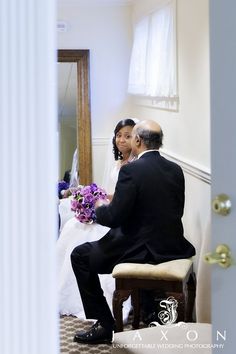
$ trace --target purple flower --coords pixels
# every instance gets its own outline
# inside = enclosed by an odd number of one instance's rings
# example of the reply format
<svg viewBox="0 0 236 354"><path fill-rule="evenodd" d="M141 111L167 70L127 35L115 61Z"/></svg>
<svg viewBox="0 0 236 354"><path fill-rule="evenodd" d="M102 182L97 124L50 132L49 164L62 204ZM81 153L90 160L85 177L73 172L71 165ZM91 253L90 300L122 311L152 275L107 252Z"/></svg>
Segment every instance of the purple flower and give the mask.
<svg viewBox="0 0 236 354"><path fill-rule="evenodd" d="M106 199L107 197L106 192L95 184L95 183L90 184L92 185L84 186L78 186L78 188L73 191L72 196L71 205L71 209L75 212L75 216L80 222L84 223L91 224L96 221L95 206L95 202L99 199Z"/></svg>
<svg viewBox="0 0 236 354"><path fill-rule="evenodd" d="M62 180L58 182L58 194L59 198L61 197L61 193L63 190L67 190L69 187L69 183L68 183L63 180Z"/></svg>

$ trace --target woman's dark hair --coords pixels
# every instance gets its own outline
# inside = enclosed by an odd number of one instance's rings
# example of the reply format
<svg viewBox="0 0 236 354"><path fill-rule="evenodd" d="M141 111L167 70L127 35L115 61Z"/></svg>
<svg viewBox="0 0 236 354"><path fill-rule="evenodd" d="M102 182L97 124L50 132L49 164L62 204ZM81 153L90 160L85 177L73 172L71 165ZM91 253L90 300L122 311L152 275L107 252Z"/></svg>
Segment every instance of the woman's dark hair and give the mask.
<svg viewBox="0 0 236 354"><path fill-rule="evenodd" d="M112 139L113 149L114 156L115 160L121 160L123 159L123 155L122 154L118 149L116 145L116 135L120 130L122 128L126 126L130 126L133 127L135 126L135 122L132 119L128 118L126 119L124 119L119 122L118 123L115 128L114 131L114 135Z"/></svg>
<svg viewBox="0 0 236 354"><path fill-rule="evenodd" d="M70 183L71 172L72 171L68 170L66 171L65 171L63 179L65 182Z"/></svg>

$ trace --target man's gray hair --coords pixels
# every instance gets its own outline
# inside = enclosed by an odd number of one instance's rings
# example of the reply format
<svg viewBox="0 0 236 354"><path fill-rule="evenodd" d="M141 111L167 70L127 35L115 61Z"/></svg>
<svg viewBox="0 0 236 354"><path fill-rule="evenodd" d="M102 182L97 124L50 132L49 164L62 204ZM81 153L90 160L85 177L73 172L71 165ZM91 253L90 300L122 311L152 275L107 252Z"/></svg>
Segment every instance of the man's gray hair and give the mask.
<svg viewBox="0 0 236 354"><path fill-rule="evenodd" d="M136 131L136 135L137 135L142 139L145 146L149 149L158 149L162 146L163 134L162 130L159 131L159 132L146 129L139 127L137 127Z"/></svg>

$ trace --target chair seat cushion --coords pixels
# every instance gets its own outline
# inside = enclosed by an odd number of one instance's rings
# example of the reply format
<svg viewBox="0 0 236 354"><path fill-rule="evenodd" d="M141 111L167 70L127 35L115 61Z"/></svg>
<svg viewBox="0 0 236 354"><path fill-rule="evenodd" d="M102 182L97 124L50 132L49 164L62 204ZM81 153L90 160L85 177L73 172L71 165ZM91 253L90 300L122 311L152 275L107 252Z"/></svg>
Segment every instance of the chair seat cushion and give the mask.
<svg viewBox="0 0 236 354"><path fill-rule="evenodd" d="M189 259L182 259L174 260L166 262L156 265L149 264L131 263L121 263L117 265L113 268L112 276L115 278L131 278L142 279L165 280L183 280L188 272L193 262L191 258Z"/></svg>

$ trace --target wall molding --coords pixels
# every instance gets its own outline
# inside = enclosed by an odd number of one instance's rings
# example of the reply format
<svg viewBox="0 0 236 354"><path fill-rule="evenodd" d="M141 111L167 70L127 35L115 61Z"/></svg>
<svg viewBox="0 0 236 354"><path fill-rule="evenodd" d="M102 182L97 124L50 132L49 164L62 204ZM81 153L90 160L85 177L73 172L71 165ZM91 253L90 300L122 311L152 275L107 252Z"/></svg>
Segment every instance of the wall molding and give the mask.
<svg viewBox="0 0 236 354"><path fill-rule="evenodd" d="M89 7L94 6L127 6L132 5L133 1L134 0L88 0L58 0L58 5L75 6L85 6Z"/></svg>
<svg viewBox="0 0 236 354"><path fill-rule="evenodd" d="M139 95L134 95L130 94L130 98L133 103L138 106L141 106L156 109L167 111L176 112L180 111L179 110L179 97L177 96L173 98L157 98L147 97Z"/></svg>
<svg viewBox="0 0 236 354"><path fill-rule="evenodd" d="M109 138L101 137L93 137L92 140L92 146L107 146L109 142Z"/></svg>
<svg viewBox="0 0 236 354"><path fill-rule="evenodd" d="M184 159L184 158L164 149L162 150L161 148L161 154L165 157L181 166L184 172L208 184L211 184L211 174L210 170L206 167L188 160Z"/></svg>
<svg viewBox="0 0 236 354"><path fill-rule="evenodd" d="M185 159L182 157L167 150L163 149L160 150L161 155L162 155L168 159L180 165L184 172L208 184L211 184L211 174L210 170L206 167L189 160ZM95 137L92 139L92 143L93 147L100 146L105 146L107 147L109 142L109 138L101 137Z"/></svg>

